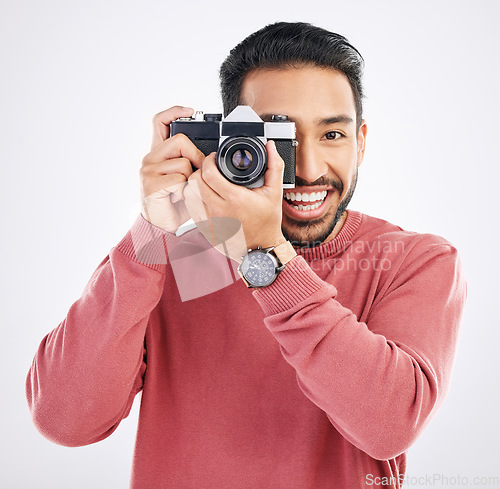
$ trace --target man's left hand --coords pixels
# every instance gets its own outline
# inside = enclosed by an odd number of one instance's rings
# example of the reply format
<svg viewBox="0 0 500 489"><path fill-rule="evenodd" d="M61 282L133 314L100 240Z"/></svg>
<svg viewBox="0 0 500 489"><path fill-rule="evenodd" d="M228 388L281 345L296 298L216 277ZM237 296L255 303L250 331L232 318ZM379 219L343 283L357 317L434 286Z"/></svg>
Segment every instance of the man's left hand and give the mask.
<svg viewBox="0 0 500 489"><path fill-rule="evenodd" d="M251 189L231 183L220 173L216 165L215 152L205 158L200 169L191 174L184 191L186 205L198 228L211 243L221 252L238 262L248 249L254 249L260 246L264 248L276 246L286 241L281 230L284 162L277 152L274 141L268 141L266 145L268 163L263 187ZM239 233L234 233L235 228L240 228ZM241 226L234 226L239 222Z"/></svg>

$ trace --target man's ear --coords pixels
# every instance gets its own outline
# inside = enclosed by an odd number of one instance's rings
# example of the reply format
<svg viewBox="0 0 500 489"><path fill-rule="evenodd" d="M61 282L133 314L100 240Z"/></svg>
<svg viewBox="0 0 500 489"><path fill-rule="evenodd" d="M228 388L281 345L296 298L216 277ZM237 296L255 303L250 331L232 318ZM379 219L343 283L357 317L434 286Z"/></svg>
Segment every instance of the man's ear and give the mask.
<svg viewBox="0 0 500 489"><path fill-rule="evenodd" d="M364 119L361 121L361 125L358 131L357 140L357 167L359 167L363 160L365 151L365 147L367 131L367 125Z"/></svg>

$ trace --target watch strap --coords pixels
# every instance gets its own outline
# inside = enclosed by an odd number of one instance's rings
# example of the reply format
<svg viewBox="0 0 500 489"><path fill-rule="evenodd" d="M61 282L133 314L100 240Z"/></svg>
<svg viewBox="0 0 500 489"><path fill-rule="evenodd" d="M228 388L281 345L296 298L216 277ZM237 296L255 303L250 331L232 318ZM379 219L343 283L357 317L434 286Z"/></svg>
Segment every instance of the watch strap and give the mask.
<svg viewBox="0 0 500 489"><path fill-rule="evenodd" d="M295 250L289 241L287 241L273 248L272 251L276 256L282 265L286 265L292 259L298 255Z"/></svg>

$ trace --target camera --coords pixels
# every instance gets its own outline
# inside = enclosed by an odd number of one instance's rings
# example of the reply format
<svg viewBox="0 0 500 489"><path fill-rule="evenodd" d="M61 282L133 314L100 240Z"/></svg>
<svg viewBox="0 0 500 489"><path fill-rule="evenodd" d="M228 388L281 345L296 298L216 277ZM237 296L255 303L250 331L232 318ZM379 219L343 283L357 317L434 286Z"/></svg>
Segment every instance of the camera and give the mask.
<svg viewBox="0 0 500 489"><path fill-rule="evenodd" d="M206 156L216 151L216 164L222 175L232 183L250 188L258 188L264 184L264 174L267 168L267 155L265 144L268 140L274 140L279 154L284 161L283 188L295 188L295 148L297 144L295 137L295 124L289 120L286 115L272 115L269 122L264 122L253 110L250 106L239 105L224 120L221 114L205 114L200 111L196 112L193 117L177 119L170 124L170 136L180 133L185 134Z"/></svg>

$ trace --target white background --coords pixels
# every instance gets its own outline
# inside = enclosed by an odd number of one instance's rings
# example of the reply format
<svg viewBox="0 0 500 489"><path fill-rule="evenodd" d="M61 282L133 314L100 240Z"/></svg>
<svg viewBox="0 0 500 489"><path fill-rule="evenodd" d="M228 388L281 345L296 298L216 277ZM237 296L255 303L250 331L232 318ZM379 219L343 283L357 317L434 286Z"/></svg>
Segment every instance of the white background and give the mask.
<svg viewBox="0 0 500 489"><path fill-rule="evenodd" d="M2 311L0 488L124 488L128 485L139 403L110 439L81 449L61 447L47 441L32 427L24 392L24 380L40 339L62 320L100 262L125 234L140 211L138 168L149 147L152 115L177 103L212 112L221 111L217 69L231 48L248 34L276 20L307 21L345 35L365 57L366 117L368 124L367 150L352 208L392 221L406 229L443 235L459 249L468 281L469 294L451 390L443 407L408 454L408 475L414 478L437 474L447 477L499 476L499 316L499 155L497 151L499 95L499 3L495 1L318 1L288 2L110 1L17 0L0 6L0 128L2 255Z"/></svg>

